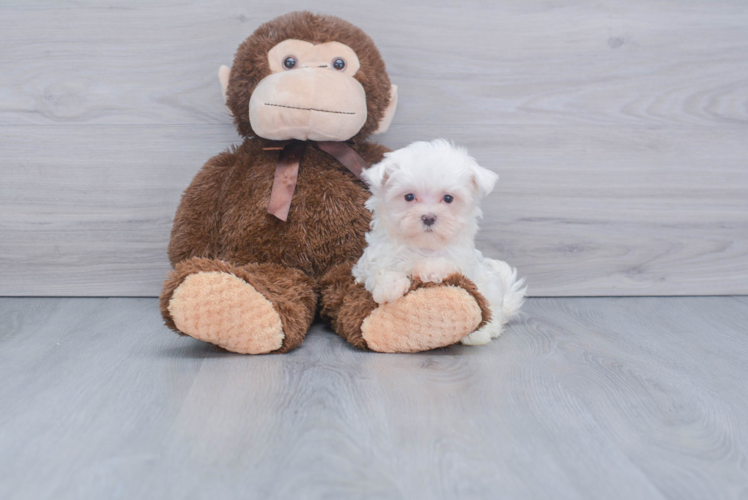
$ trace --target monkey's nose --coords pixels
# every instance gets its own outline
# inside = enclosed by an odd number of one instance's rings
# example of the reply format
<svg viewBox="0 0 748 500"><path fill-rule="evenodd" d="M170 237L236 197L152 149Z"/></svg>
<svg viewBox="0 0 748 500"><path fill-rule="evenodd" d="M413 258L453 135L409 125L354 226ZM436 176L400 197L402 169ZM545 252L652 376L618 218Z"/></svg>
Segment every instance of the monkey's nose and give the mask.
<svg viewBox="0 0 748 500"><path fill-rule="evenodd" d="M421 218L423 222L426 226L431 226L435 223L436 219L435 215L428 214L430 215L423 215Z"/></svg>

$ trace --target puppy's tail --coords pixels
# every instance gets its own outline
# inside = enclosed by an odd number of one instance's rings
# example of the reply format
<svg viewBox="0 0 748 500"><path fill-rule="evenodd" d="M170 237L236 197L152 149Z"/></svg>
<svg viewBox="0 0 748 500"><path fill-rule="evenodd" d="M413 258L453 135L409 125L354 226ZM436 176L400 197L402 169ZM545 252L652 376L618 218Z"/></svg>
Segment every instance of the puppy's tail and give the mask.
<svg viewBox="0 0 748 500"><path fill-rule="evenodd" d="M485 259L490 268L496 272L500 278L504 292L503 305L502 309L503 317L503 323L506 324L519 310L523 303L527 288L525 285L525 278L517 280L517 270L506 263L507 262L491 259Z"/></svg>

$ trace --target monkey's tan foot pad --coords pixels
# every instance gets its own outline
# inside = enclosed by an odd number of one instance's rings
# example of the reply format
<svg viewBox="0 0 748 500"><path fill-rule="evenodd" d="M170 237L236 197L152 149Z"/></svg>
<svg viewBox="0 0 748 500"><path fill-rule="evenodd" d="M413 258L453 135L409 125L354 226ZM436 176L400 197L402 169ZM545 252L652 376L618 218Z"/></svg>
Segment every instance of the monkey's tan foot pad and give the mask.
<svg viewBox="0 0 748 500"><path fill-rule="evenodd" d="M382 352L419 352L454 344L475 330L482 321L481 309L473 296L461 287L453 286L441 286L415 289L395 302L379 306L364 321L361 327L362 336L371 350Z"/></svg>
<svg viewBox="0 0 748 500"><path fill-rule="evenodd" d="M183 333L200 340L212 343L232 352L247 354L259 354L271 352L280 348L285 338L280 317L270 302L252 286L238 277L228 273L214 271L212 272L200 272L187 276L174 292L168 306L169 311L177 328Z"/></svg>

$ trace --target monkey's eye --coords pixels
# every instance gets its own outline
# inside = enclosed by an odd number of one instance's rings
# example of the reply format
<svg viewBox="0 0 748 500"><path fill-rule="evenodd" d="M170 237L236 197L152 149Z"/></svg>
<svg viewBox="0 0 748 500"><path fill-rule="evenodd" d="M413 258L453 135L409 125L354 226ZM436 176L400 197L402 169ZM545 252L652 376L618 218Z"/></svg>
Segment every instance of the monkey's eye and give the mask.
<svg viewBox="0 0 748 500"><path fill-rule="evenodd" d="M452 195L446 194L448 195L444 195L443 200L447 203L451 203L454 199Z"/></svg>
<svg viewBox="0 0 748 500"><path fill-rule="evenodd" d="M297 63L296 59L294 57L290 56L285 59L283 63L285 68L287 69L291 69L295 67Z"/></svg>
<svg viewBox="0 0 748 500"><path fill-rule="evenodd" d="M346 67L346 62L341 58L337 58L333 60L332 65L336 70L341 71Z"/></svg>
<svg viewBox="0 0 748 500"><path fill-rule="evenodd" d="M415 195L413 193L409 193L404 196L404 197L407 202L410 202L414 200L415 199Z"/></svg>

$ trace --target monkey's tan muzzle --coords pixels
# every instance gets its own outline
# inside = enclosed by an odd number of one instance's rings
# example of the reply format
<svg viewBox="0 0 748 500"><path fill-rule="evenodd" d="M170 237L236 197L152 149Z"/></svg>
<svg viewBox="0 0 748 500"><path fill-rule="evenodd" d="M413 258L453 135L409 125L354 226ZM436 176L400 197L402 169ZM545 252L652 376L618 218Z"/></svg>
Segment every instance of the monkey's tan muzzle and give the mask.
<svg viewBox="0 0 748 500"><path fill-rule="evenodd" d="M359 82L353 78L326 68L301 68L290 71L272 74L262 80L252 94L249 105L249 117L252 128L258 136L272 140L284 140L345 141L356 135L366 122L367 114L365 91Z"/></svg>

